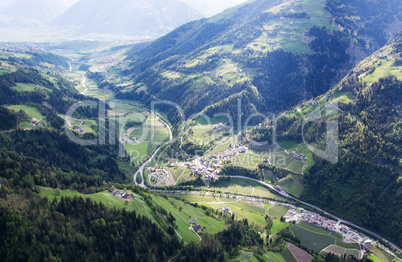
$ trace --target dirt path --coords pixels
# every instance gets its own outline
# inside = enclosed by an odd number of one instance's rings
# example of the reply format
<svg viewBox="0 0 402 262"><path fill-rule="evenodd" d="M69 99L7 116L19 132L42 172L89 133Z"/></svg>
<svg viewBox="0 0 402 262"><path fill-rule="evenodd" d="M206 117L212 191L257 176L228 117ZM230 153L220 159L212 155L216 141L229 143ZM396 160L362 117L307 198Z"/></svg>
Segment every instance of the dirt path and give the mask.
<svg viewBox="0 0 402 262"><path fill-rule="evenodd" d="M176 181L174 185L175 185L179 182L183 175L186 170L185 168L183 171Z"/></svg>
<svg viewBox="0 0 402 262"><path fill-rule="evenodd" d="M179 236L181 240L183 240L184 243L187 244L179 233L177 232L166 217L166 216L162 214L162 215L166 220L170 226L172 226L172 228L173 228L178 236Z"/></svg>
<svg viewBox="0 0 402 262"><path fill-rule="evenodd" d="M17 129L9 129L11 130L0 131L0 134L5 133L12 132L16 130Z"/></svg>

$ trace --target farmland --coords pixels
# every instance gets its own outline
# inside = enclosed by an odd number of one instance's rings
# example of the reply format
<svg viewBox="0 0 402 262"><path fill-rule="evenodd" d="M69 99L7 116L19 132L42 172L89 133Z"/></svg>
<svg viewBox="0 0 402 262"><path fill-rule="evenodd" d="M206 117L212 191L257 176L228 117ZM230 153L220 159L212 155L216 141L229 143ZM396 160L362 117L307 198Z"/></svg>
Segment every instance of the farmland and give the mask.
<svg viewBox="0 0 402 262"><path fill-rule="evenodd" d="M188 243L192 241L199 242L199 238L189 227L189 219L194 218L198 224L204 227L204 231L210 233L218 233L226 228L224 220L207 216L204 211L200 208L195 207L182 201L172 198L166 198L152 194L151 197L153 203L164 208L173 214L176 220L177 230L179 234L183 237L184 241ZM139 215L143 215L151 219L155 223L160 225L167 226L166 222L159 214L154 212L146 202L142 200L142 197L128 190L133 196L133 201L126 201L118 197L113 195L109 192L105 191L93 194L89 194L85 195L72 190L57 190L49 188L40 187L40 195L47 198L52 201L54 199L60 200L61 197L77 197L90 198L93 202L101 203L110 208L125 209L129 211L134 211Z"/></svg>
<svg viewBox="0 0 402 262"><path fill-rule="evenodd" d="M211 185L208 187L201 187L205 190L218 192L223 193L246 195L266 198L284 201L286 200L282 197L270 192L269 190L257 182L239 178L233 178L229 181L222 181L217 184Z"/></svg>
<svg viewBox="0 0 402 262"><path fill-rule="evenodd" d="M130 135L127 137L135 137L137 140L137 142L133 142L125 143L124 145L127 152L131 157L132 161L137 165L142 162L146 160L158 146L169 139L168 131L162 122L156 117L152 114L149 114L145 122L142 126L134 128Z"/></svg>
<svg viewBox="0 0 402 262"><path fill-rule="evenodd" d="M312 250L317 253L321 251L324 248L330 245L335 243L335 239L333 237L319 234L309 231L298 226L295 225L291 227L292 229L295 233L296 237L300 240L302 245Z"/></svg>

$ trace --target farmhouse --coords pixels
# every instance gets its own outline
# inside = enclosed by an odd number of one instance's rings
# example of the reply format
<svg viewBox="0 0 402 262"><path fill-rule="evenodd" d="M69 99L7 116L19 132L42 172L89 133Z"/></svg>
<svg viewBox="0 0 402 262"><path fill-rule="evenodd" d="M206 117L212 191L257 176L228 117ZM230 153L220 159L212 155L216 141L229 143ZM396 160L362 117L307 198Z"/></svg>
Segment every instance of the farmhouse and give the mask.
<svg viewBox="0 0 402 262"><path fill-rule="evenodd" d="M132 200L132 197L130 193L126 193L121 196L121 197L126 200Z"/></svg>
<svg viewBox="0 0 402 262"><path fill-rule="evenodd" d="M193 229L199 234L201 234L203 231L201 225L193 225Z"/></svg>
<svg viewBox="0 0 402 262"><path fill-rule="evenodd" d="M116 196L121 197L121 195L119 191L120 190L116 190L111 193Z"/></svg>
<svg viewBox="0 0 402 262"><path fill-rule="evenodd" d="M190 219L189 222L191 224L195 224L196 223L195 219Z"/></svg>
<svg viewBox="0 0 402 262"><path fill-rule="evenodd" d="M222 207L219 209L219 210L230 215L232 214L232 212L230 208L226 206Z"/></svg>

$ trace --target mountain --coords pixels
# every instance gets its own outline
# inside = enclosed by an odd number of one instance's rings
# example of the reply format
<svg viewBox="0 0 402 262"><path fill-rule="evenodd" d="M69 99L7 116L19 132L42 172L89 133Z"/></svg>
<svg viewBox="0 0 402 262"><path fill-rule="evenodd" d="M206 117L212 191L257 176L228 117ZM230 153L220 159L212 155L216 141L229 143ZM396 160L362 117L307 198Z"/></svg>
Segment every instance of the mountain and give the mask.
<svg viewBox="0 0 402 262"><path fill-rule="evenodd" d="M216 15L231 7L233 7L242 3L246 2L248 0L178 0L181 2L185 3L198 12L202 14L206 17L210 17L214 15Z"/></svg>
<svg viewBox="0 0 402 262"><path fill-rule="evenodd" d="M48 0L19 0L6 3L7 5L2 9L0 9L0 15L17 18L24 19L31 19L42 23L46 23L52 21L66 10L69 6L68 1Z"/></svg>
<svg viewBox="0 0 402 262"><path fill-rule="evenodd" d="M401 218L400 138L401 68L400 40L391 40L401 28L402 7L398 1L354 1L338 0L316 1L283 1L255 0L230 9L214 17L188 23L154 42L135 45L127 54L127 61L131 62L130 68L124 68L123 73L132 78L134 83L131 87L118 88L111 83L109 88L119 92L119 98L139 99L147 104L156 99L169 100L181 106L187 116L201 112L211 116L221 113L229 113L236 122L240 114L243 119L258 113L269 114L270 112L285 116L278 119L278 139L296 146L287 148L290 152L303 143L302 134L303 119L313 106L305 101L322 103L326 100L323 96L343 79L340 91L333 95L336 99L342 97L347 103L339 105L342 114L338 115L340 128L339 160L335 165L314 155L304 146L299 147L311 153L302 179L304 188L301 197L320 206L388 237L400 245L401 227L399 222ZM326 134L324 133L327 119L308 125L306 141L325 151ZM273 132L256 128L253 139L268 139ZM178 110L165 107L171 122L179 126ZM237 108L239 99L241 103L240 113ZM396 76L388 78L388 71Z"/></svg>
<svg viewBox="0 0 402 262"><path fill-rule="evenodd" d="M73 6L53 21L51 25L56 26L62 29L71 29L74 35L99 34L108 35L126 35L144 38L153 38L167 33L185 23L202 17L202 15L183 3L174 0L170 1L154 0L149 1L141 0L120 0L116 1L98 0L82 0Z"/></svg>
<svg viewBox="0 0 402 262"><path fill-rule="evenodd" d="M188 115L205 110L210 115L219 112L235 111L234 102L241 99L244 117L259 112L279 112L290 108L298 103L326 92L362 59L386 43L393 33L400 29L401 21L401 5L396 1L345 1L339 0L317 1L289 1L255 0L227 10L223 13L208 19L203 19L186 24L153 42L134 46L128 54L127 60L131 62L131 68L125 70L124 74L132 76L135 85L122 91L121 96L146 100L153 96L166 99L179 104ZM139 90L148 90L141 94Z"/></svg>
<svg viewBox="0 0 402 262"><path fill-rule="evenodd" d="M384 235L395 241L395 244L401 246L402 227L399 222L402 217L402 179L401 166L402 122L401 118L402 94L402 36L397 36L388 44L364 60L358 65L337 85L326 94L304 103L285 113L277 119L277 139L285 144L292 144L297 146L286 149L301 152L310 152L306 147L307 143L324 151L328 145L326 126L329 121L336 121L339 129L339 148L338 161L331 163L315 154L310 155L304 176L304 190L301 196L305 201L319 205L327 210ZM264 128L258 128L251 132L248 141L267 141L272 135L274 128L271 124L267 123ZM338 109L328 115L324 115L311 122L304 122L312 115L324 110L327 102L337 104Z"/></svg>

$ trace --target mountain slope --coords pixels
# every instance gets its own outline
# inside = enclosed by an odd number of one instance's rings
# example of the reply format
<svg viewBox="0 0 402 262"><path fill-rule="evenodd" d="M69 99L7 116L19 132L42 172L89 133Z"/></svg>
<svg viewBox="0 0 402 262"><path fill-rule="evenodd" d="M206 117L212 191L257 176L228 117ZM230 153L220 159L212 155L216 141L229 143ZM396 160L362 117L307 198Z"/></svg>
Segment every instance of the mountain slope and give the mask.
<svg viewBox="0 0 402 262"><path fill-rule="evenodd" d="M138 97L136 90L145 86L149 94L172 101L178 104L189 114L200 112L209 106L214 107L206 112L227 111L232 103L240 97L249 112L243 112L246 116L257 112L276 112L290 108L303 100L322 94L347 73L359 59L353 54L358 53L364 57L382 44L389 35L375 37L372 31L379 30L387 30L391 32L394 24L400 22L401 9L391 7L397 3L392 0L383 2L369 1L381 6L368 14L362 9L365 2L352 3L336 0L320 1L298 0L290 1L256 0L228 10L219 15L187 24L167 35L149 44L141 44L134 47L128 54L128 58L132 63L132 67L124 72L133 76L135 83L131 91L127 89L126 97ZM345 19L354 14L353 19Z"/></svg>
<svg viewBox="0 0 402 262"><path fill-rule="evenodd" d="M149 1L139 0L120 0L116 1L98 0L82 0L76 4L52 22L52 25L62 28L72 28L76 35L89 34L122 34L139 37L153 37L162 35L189 21L201 18L203 16L188 6L178 1L169 1L153 0Z"/></svg>
<svg viewBox="0 0 402 262"><path fill-rule="evenodd" d="M285 114L277 120L277 132L279 141L287 141L296 144L301 144L297 150L304 148L303 140L321 150L325 150L327 141L326 124L329 120L337 121L339 128L339 160L334 165L313 154L314 163L310 169L305 172L302 198L310 203L314 203L326 209L382 234L401 246L402 225L398 222L402 220L402 180L401 165L402 123L401 116L402 94L402 37L397 39L367 58L351 71L343 81L326 95L332 103L337 102L340 110L331 116L324 116L303 126L304 119L314 111L324 110L324 96L305 103ZM273 127L267 125L267 129L261 128L251 132L251 139L259 141L267 141L272 135Z"/></svg>

